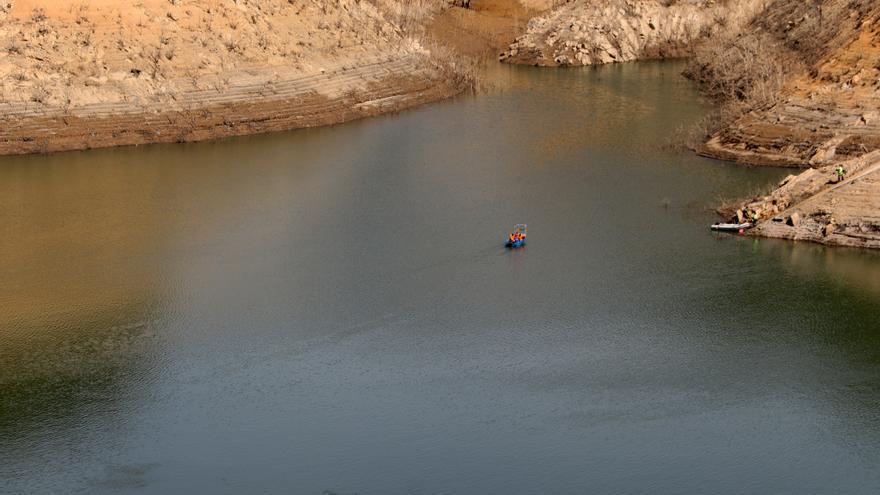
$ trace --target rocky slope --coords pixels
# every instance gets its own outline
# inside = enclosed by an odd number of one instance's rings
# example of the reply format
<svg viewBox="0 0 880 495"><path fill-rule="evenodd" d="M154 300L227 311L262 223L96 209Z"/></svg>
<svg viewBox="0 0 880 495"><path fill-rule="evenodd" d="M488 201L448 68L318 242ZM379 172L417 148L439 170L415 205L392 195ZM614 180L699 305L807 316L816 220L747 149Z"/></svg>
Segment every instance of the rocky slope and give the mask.
<svg viewBox="0 0 880 495"><path fill-rule="evenodd" d="M441 0L399 2L388 0L190 0L143 0L133 4L108 0L87 0L75 3L28 0L3 0L0 17L0 154L40 152L165 141L186 141L339 122L366 115L391 111L455 94L469 83L457 75L454 59L439 60L413 36L413 27L445 3Z"/></svg>
<svg viewBox="0 0 880 495"><path fill-rule="evenodd" d="M751 20L763 2L759 0L725 1L687 0L670 1L644 0L574 0L530 21L526 32L499 56L504 62L545 66L575 66L601 64L642 59L679 57L690 54L694 46L724 31L736 30Z"/></svg>
<svg viewBox="0 0 880 495"><path fill-rule="evenodd" d="M850 159L880 148L880 4L867 0L847 2L832 0L810 3L778 0L769 4L759 21L748 27L740 37L762 32L783 48L774 52L779 66L793 66L799 69L786 74L781 88L766 104L756 105L731 124L712 134L704 145L698 147L698 152L708 156L754 165L817 167Z"/></svg>
<svg viewBox="0 0 880 495"><path fill-rule="evenodd" d="M708 51L709 58L698 54L695 67L689 71L703 87L725 87L724 80L734 80L726 105L746 110L741 115L711 134L706 143L696 147L702 155L750 164L809 168L804 173L789 178L772 193L745 203L736 217L756 211L762 219L752 232L756 235L805 240L834 245L880 248L880 150L880 92L880 3L872 0L824 0L813 2L773 0L751 25ZM757 64L725 67L724 53L744 53L780 70L771 75L780 81L766 81L766 77L748 72ZM847 179L838 185L834 179L834 169L840 164L848 170ZM756 87L765 95L755 95ZM749 44L746 39L763 41Z"/></svg>
<svg viewBox="0 0 880 495"><path fill-rule="evenodd" d="M880 150L842 163L847 172L846 178L838 183L833 165L808 170L797 176L788 176L772 194L748 201L735 213L738 218L749 217L754 211L761 219L751 233L762 236L811 241L832 245L872 248L880 248Z"/></svg>

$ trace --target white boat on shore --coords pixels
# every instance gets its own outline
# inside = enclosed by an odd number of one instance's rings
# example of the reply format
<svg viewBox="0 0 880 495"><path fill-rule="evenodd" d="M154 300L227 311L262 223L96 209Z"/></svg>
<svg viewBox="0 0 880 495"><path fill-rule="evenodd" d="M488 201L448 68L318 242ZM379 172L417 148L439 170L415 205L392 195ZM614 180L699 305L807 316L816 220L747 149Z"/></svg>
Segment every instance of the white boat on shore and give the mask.
<svg viewBox="0 0 880 495"><path fill-rule="evenodd" d="M751 223L715 223L710 226L710 229L714 231L731 232L739 232L750 228L754 225Z"/></svg>

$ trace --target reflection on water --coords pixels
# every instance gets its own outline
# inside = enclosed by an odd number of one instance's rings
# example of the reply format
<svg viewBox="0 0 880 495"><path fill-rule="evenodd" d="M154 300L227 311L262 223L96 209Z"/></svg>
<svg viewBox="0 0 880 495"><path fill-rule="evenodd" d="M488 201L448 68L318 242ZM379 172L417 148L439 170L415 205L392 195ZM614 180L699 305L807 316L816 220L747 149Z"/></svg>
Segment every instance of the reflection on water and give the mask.
<svg viewBox="0 0 880 495"><path fill-rule="evenodd" d="M584 70L540 70L500 66L491 68L497 91L396 115L329 128L205 143L0 159L0 406L0 489L16 493L286 493L875 493L880 486L880 327L880 260L877 253L710 234L711 208L719 198L745 195L778 181L786 171L744 169L665 149L670 133L704 113L677 65L648 63ZM519 221L530 225L530 246L510 253L499 246L507 229Z"/></svg>

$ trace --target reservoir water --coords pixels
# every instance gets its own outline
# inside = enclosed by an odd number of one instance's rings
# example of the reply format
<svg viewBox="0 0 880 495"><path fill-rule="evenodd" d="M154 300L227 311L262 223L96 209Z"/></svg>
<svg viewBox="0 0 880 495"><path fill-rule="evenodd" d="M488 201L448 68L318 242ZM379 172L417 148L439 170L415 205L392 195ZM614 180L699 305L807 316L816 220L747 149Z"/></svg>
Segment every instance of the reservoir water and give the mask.
<svg viewBox="0 0 880 495"><path fill-rule="evenodd" d="M0 159L0 493L65 493L360 494L866 494L880 493L880 253L709 233L718 202L765 190L789 173L778 169L749 169L700 158L666 146L675 132L708 112L675 63L641 63L582 70L492 69L493 90L393 115L327 128L211 142ZM513 223L529 223L529 246L507 252L501 245Z"/></svg>

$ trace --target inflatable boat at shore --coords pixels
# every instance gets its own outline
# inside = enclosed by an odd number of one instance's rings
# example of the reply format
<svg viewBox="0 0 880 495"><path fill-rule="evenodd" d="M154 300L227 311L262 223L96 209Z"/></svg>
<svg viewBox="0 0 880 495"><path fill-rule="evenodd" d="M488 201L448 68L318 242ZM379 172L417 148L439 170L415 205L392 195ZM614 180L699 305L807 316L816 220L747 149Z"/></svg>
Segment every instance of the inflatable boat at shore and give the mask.
<svg viewBox="0 0 880 495"><path fill-rule="evenodd" d="M714 231L727 232L740 232L750 228L753 226L751 223L715 223L710 226L710 229Z"/></svg>

